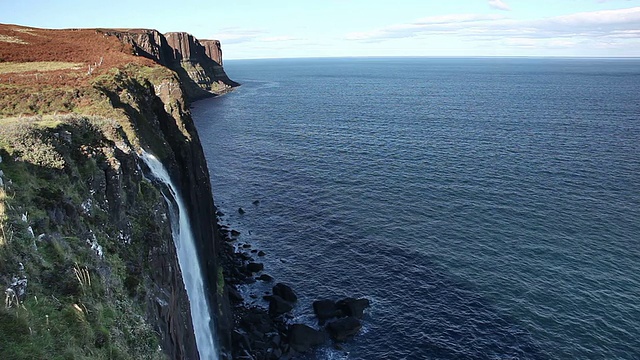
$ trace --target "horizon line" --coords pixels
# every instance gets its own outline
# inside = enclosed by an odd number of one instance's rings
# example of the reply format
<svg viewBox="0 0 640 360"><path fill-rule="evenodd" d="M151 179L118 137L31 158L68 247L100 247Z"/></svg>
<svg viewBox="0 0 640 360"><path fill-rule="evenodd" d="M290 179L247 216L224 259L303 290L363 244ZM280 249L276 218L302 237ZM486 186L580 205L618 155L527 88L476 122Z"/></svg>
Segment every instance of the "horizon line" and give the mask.
<svg viewBox="0 0 640 360"><path fill-rule="evenodd" d="M514 58L547 59L587 59L636 60L640 60L640 56L586 56L554 55L472 55L466 56L454 55L450 56L444 55L399 55L395 56L375 55L355 55L333 56L310 56L288 57L272 57L238 58L225 58L223 53L223 61L252 60L287 60L310 59L384 59L413 58L417 59L421 58L428 59L469 59Z"/></svg>

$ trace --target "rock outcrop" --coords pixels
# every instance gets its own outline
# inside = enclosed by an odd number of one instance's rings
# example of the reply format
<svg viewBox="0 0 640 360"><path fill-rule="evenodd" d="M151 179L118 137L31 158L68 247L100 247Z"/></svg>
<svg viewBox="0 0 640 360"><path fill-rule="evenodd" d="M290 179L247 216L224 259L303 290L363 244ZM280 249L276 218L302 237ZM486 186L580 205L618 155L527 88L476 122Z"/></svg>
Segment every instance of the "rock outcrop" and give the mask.
<svg viewBox="0 0 640 360"><path fill-rule="evenodd" d="M114 36L132 47L134 54L148 58L177 72L188 97L191 101L216 94L223 94L239 84L229 79L222 66L222 52L219 40L206 40L200 41L190 34L183 32L171 32L162 34L155 30L141 29L128 29L124 30L113 30L105 31L105 34Z"/></svg>
<svg viewBox="0 0 640 360"><path fill-rule="evenodd" d="M109 30L105 31L106 34L115 36L123 42L131 46L135 55L145 57L153 60L162 65L167 66L169 65L173 54L167 43L166 39L163 34L162 34L156 30L144 29L132 29L128 30Z"/></svg>
<svg viewBox="0 0 640 360"><path fill-rule="evenodd" d="M125 109L133 129L137 129L137 135L141 146L160 157L180 191L188 209L193 234L196 241L206 283L210 296L209 301L212 310L217 314L218 338L223 346L229 342L231 323L230 307L223 280L219 276L221 269L218 264L220 239L216 230L215 213L208 169L200 141L195 127L189 113L186 95L182 91L180 78L170 76L158 81L139 81L133 77L124 76L116 78L117 82L102 90L111 101L113 107Z"/></svg>
<svg viewBox="0 0 640 360"><path fill-rule="evenodd" d="M221 44L219 40L208 40L204 39L199 41L204 46L206 55L217 63L218 65L223 66L222 53Z"/></svg>

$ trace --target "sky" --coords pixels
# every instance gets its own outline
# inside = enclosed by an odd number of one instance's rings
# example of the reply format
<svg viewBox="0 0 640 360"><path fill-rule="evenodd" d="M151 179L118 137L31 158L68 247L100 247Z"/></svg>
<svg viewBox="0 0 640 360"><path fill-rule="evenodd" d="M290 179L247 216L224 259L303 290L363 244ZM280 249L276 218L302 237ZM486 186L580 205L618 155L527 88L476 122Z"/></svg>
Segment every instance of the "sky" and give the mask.
<svg viewBox="0 0 640 360"><path fill-rule="evenodd" d="M640 57L640 0L336 0L230 0L226 1L166 0L99 0L0 0L0 23L6 23L46 28L153 28L162 32L186 31L201 39L221 39L225 60L232 59L311 57L388 56L543 56L580 57Z"/></svg>

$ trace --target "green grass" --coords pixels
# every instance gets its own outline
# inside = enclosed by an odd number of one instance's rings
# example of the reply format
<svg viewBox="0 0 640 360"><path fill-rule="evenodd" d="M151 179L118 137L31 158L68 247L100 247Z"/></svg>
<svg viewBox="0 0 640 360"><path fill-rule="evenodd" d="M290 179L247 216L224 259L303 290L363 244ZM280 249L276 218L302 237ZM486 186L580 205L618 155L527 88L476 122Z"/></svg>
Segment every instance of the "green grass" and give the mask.
<svg viewBox="0 0 640 360"><path fill-rule="evenodd" d="M0 135L0 168L4 173L5 188L0 188L0 284L6 287L14 276L26 275L28 280L27 295L20 305L6 308L3 302L0 307L0 359L164 359L165 355L158 350L159 338L145 318L146 310L141 289L147 280L143 274L150 247L158 244L160 236L157 224L153 223L153 209L163 202L160 192L144 182L130 191L133 195L121 194L124 202L130 196L134 196L125 213L118 213L133 227L131 244L122 244L117 238L118 228L104 194L90 193L97 188L90 184L105 176L105 170L118 164L114 141L125 141L117 122L99 117L61 116L2 120ZM104 248L104 258L99 258L86 242L90 230ZM81 213L80 203L91 197L96 204L90 214ZM44 150L56 154L63 164L48 160L38 160ZM64 213L64 221L57 223L51 213L57 209ZM34 239L26 230L30 224L37 235L46 234L42 240ZM59 135L66 131L71 134L71 144ZM28 224L21 219L26 212Z"/></svg>
<svg viewBox="0 0 640 360"><path fill-rule="evenodd" d="M186 110L179 81L175 73L165 68L130 65L98 76L89 84L78 87L20 87L13 84L0 84L0 154L3 160L0 164L6 186L0 189L0 285L8 286L13 276L26 275L28 279L27 296L20 306L0 307L0 359L162 359L166 356L159 351L159 337L147 320L147 291L152 290L148 257L161 253L172 238L167 223L162 221L158 211L165 209L164 199L157 189L135 175L136 170L119 171L133 156L129 151L140 147L142 133L146 145L159 157L169 156L166 142L156 121L176 122L167 124L183 131L181 117ZM105 252L101 259L85 241L91 231ZM94 204L90 212L83 212L81 205L90 198ZM45 234L41 240L34 239L27 231L30 225L36 234ZM124 228L131 242L125 243L117 237ZM161 90L164 96L164 103L150 96ZM159 107L164 107L170 114L158 121L164 114ZM28 225L20 218L28 213ZM121 207L112 206L117 198ZM184 132L185 141L189 141L188 133Z"/></svg>
<svg viewBox="0 0 640 360"><path fill-rule="evenodd" d="M69 69L78 70L86 66L82 63L62 62L44 61L38 62L22 62L18 63L14 62L0 62L0 74L11 73L15 73L37 71L43 72L47 71L64 70ZM2 41L3 37L0 37L0 41Z"/></svg>

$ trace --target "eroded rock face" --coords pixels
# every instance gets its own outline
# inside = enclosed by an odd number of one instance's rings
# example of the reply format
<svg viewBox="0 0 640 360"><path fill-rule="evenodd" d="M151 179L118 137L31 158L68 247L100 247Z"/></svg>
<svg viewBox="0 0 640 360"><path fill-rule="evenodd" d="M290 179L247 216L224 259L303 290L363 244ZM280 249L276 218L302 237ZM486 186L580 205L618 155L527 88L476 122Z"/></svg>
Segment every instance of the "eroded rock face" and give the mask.
<svg viewBox="0 0 640 360"><path fill-rule="evenodd" d="M201 60L204 55L204 49L197 40L190 34L183 32L170 32L165 34L165 37L169 46L173 49L173 61L196 61Z"/></svg>
<svg viewBox="0 0 640 360"><path fill-rule="evenodd" d="M208 169L200 141L189 113L181 80L170 71L166 70L163 80L156 78L149 81L141 81L122 73L110 87L101 89L114 107L126 109L127 116L131 121L132 128L141 129L137 132L139 145L149 152L159 156L180 192L187 208L208 292L210 308L216 317L218 341L222 347L230 343L232 321L229 301L225 288L218 289L218 263L220 238L214 227L215 211ZM180 271L169 232L162 230L168 240L166 247L153 254L154 264L150 268L159 269L152 274L154 284L149 290L149 307L163 337L163 347L172 358L197 358L193 339L187 297L182 284ZM135 171L136 166L122 166L123 179L127 179L126 174ZM119 203L127 204L125 195ZM137 186L126 187L135 190ZM113 180L115 186L120 183ZM122 97L123 92L129 95ZM107 173L107 189L109 180Z"/></svg>
<svg viewBox="0 0 640 360"><path fill-rule="evenodd" d="M204 46L205 54L219 65L221 66L223 65L221 45L219 40L200 40L200 43Z"/></svg>
<svg viewBox="0 0 640 360"><path fill-rule="evenodd" d="M165 37L161 33L156 30L146 29L142 29L138 30L129 30L125 31L111 30L106 32L106 34L118 37L122 42L131 46L135 55L146 57L166 66L170 59L172 53L168 51L168 46Z"/></svg>
<svg viewBox="0 0 640 360"><path fill-rule="evenodd" d="M215 94L220 94L228 91L239 84L229 79L222 66L222 52L219 40L206 40L200 41L190 34L183 32L170 32L163 35L156 30L142 29L129 29L127 30L113 30L105 31L106 35L116 36L120 41L132 47L133 53L153 60L177 72L188 98L194 100Z"/></svg>

